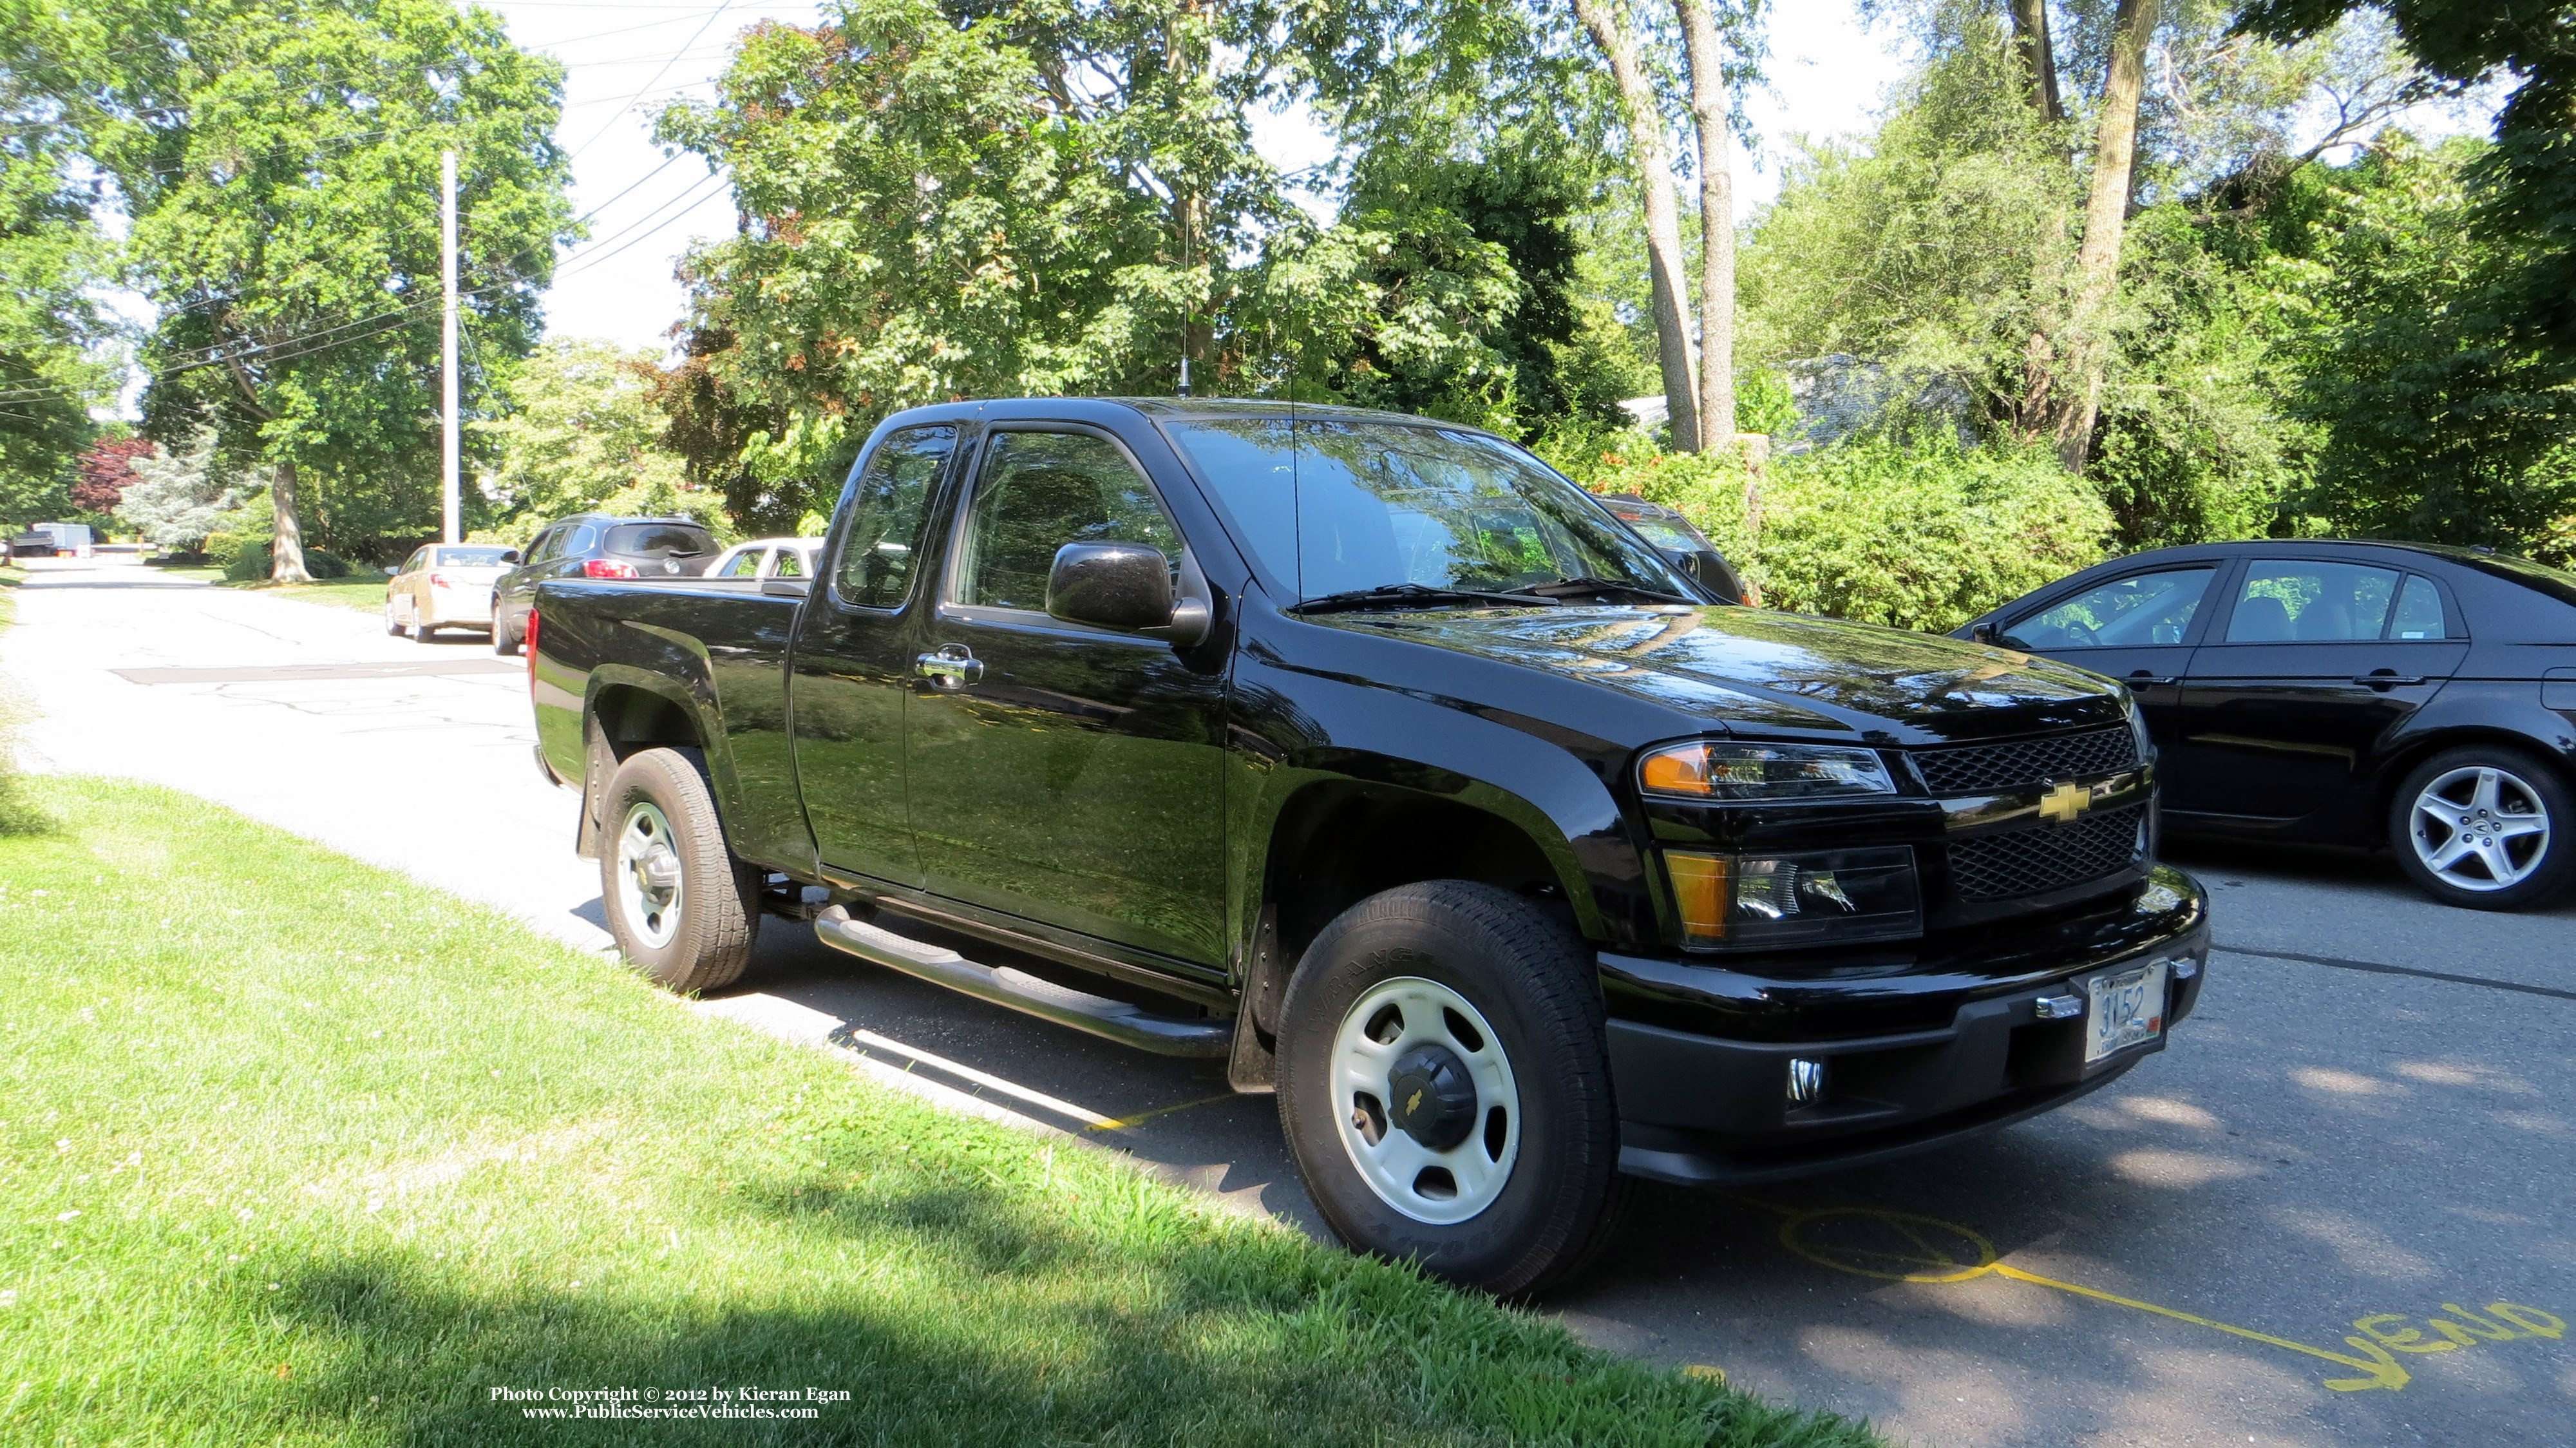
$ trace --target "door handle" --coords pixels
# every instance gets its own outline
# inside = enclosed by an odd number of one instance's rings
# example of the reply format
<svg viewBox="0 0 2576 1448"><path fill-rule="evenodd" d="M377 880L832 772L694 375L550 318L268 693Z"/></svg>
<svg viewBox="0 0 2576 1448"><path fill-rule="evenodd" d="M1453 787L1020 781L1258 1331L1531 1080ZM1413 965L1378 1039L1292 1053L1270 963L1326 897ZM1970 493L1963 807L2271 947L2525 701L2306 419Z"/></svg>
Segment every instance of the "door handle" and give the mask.
<svg viewBox="0 0 2576 1448"><path fill-rule="evenodd" d="M2427 675L2401 676L2390 670L2383 669L2364 675L2355 676L2352 682L2381 689L2402 685L2419 685L2427 682Z"/></svg>
<svg viewBox="0 0 2576 1448"><path fill-rule="evenodd" d="M916 656L916 672L931 679L935 687L944 690L958 690L981 680L985 668L982 661L975 659L967 647L959 644L946 644L936 651Z"/></svg>
<svg viewBox="0 0 2576 1448"><path fill-rule="evenodd" d="M2124 681L2130 686L2159 685L2169 685L2178 682L2178 676L2158 676L2142 669L2131 672Z"/></svg>

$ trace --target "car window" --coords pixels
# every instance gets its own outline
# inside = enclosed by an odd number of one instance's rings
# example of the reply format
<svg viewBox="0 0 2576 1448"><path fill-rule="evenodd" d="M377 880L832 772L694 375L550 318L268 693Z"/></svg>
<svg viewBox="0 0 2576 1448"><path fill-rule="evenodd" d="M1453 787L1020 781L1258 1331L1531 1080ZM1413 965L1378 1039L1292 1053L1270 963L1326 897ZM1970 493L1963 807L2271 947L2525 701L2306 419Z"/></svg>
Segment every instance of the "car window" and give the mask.
<svg viewBox="0 0 2576 1448"><path fill-rule="evenodd" d="M886 436L870 457L848 503L837 589L844 602L869 607L899 607L911 591L925 505L957 438L953 425L904 429Z"/></svg>
<svg viewBox="0 0 2576 1448"><path fill-rule="evenodd" d="M2438 589L2431 580L2419 575L2409 575L2404 582L2388 632L2391 639L2441 639L2448 636L2447 621Z"/></svg>
<svg viewBox="0 0 2576 1448"><path fill-rule="evenodd" d="M757 577L762 550L747 549L738 553L724 564L717 577Z"/></svg>
<svg viewBox="0 0 2576 1448"><path fill-rule="evenodd" d="M2310 560L2258 560L2249 565L2225 634L2229 642L2318 642L2380 639L2401 577L2397 570Z"/></svg>
<svg viewBox="0 0 2576 1448"><path fill-rule="evenodd" d="M784 547L776 550L776 562L771 576L782 577L801 577L806 576L802 551L791 547Z"/></svg>
<svg viewBox="0 0 2576 1448"><path fill-rule="evenodd" d="M559 552L568 530L561 526L542 532L523 557L527 563L539 563L552 560Z"/></svg>
<svg viewBox="0 0 2576 1448"><path fill-rule="evenodd" d="M398 571L402 573L411 573L420 570L423 566L428 549L424 547L415 551L404 563Z"/></svg>
<svg viewBox="0 0 2576 1448"><path fill-rule="evenodd" d="M616 525L606 531L605 551L619 555L663 558L701 556L716 551L713 537L703 529L687 524L650 523Z"/></svg>
<svg viewBox="0 0 2576 1448"><path fill-rule="evenodd" d="M2198 566L2138 574L2096 587L2007 627L2001 641L2012 647L2037 652L2103 647L2132 647L2180 643L2215 573L2211 566Z"/></svg>
<svg viewBox="0 0 2576 1448"><path fill-rule="evenodd" d="M436 550L435 556L438 566L462 568L506 566L502 556L506 550L496 546L453 546Z"/></svg>
<svg viewBox="0 0 2576 1448"><path fill-rule="evenodd" d="M1660 548L1690 551L1704 551L1707 545L1668 520L1649 517L1632 517L1626 519L1632 528L1650 543Z"/></svg>
<svg viewBox="0 0 2576 1448"><path fill-rule="evenodd" d="M1112 442L1085 434L1009 431L994 437L973 496L959 574L964 582L958 601L982 606L1042 610L1052 561L1060 547L1075 542L1128 542L1158 548L1177 568L1182 542L1147 481Z"/></svg>

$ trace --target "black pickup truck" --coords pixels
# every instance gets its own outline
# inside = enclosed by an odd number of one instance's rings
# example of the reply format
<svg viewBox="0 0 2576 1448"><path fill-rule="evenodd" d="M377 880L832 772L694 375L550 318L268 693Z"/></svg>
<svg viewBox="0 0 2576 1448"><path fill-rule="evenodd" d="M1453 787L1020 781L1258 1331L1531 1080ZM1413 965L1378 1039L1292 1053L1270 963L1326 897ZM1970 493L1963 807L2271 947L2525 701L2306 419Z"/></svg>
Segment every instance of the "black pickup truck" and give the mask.
<svg viewBox="0 0 2576 1448"><path fill-rule="evenodd" d="M584 795L578 848L600 860L609 922L632 963L673 990L714 989L739 975L763 914L806 922L835 949L1152 1052L1223 1057L1238 1090L1277 1091L1283 1129L1317 1207L1347 1241L1501 1293L1525 1292L1573 1271L1606 1239L1629 1177L1708 1186L1760 1182L1916 1151L2019 1120L2101 1087L2159 1048L2199 995L2208 945L2204 892L2155 860L2153 757L2119 686L2016 651L1721 603L1590 497L1511 443L1452 423L1287 403L1092 399L952 403L899 413L876 428L843 490L817 575L743 590L693 581L548 581L537 589L530 671L543 770Z"/></svg>

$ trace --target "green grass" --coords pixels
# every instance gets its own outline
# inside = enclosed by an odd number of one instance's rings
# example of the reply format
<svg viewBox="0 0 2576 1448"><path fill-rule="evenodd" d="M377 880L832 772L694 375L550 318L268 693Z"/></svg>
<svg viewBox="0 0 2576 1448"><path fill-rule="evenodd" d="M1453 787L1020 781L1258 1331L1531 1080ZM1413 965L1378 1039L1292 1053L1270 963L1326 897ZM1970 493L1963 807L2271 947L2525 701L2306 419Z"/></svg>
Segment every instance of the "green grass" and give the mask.
<svg viewBox="0 0 2576 1448"><path fill-rule="evenodd" d="M506 919L184 796L126 783L44 778L30 787L54 829L0 840L0 1295L0 1440L11 1443L396 1444L858 1443L1315 1444L1616 1443L1870 1448L1868 1432L1580 1347L1554 1325L1250 1220L1089 1152L945 1114L860 1079L826 1056L695 1015L612 965L537 937ZM530 1422L494 1389L749 1387L850 1392L810 1421Z"/></svg>
<svg viewBox="0 0 2576 1448"><path fill-rule="evenodd" d="M262 580L237 583L224 583L219 586L261 591L271 596L377 613L383 609L389 579L381 574L320 581L309 584L281 585Z"/></svg>

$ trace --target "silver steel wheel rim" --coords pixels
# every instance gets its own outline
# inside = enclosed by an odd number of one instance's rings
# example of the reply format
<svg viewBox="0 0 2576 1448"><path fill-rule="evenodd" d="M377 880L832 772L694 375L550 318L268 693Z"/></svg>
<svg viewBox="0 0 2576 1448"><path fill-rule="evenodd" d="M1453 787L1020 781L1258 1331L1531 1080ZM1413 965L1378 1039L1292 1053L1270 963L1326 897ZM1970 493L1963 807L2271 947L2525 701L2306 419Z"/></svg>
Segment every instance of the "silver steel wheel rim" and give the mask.
<svg viewBox="0 0 2576 1448"><path fill-rule="evenodd" d="M617 877L621 908L626 922L645 946L657 949L669 944L679 930L683 906L681 861L673 847L670 824L659 807L646 800L629 808L618 838Z"/></svg>
<svg viewBox="0 0 2576 1448"><path fill-rule="evenodd" d="M2530 878L2546 859L2553 830L2545 801L2536 789L2512 772L2491 766L2467 766L2445 772L2427 784L2412 803L2409 834L2419 861L2442 882L2465 891L2490 892L2509 888Z"/></svg>
<svg viewBox="0 0 2576 1448"><path fill-rule="evenodd" d="M1354 1004L1337 1030L1328 1069L1338 1135L1361 1178L1380 1199L1402 1215L1428 1224L1451 1225L1472 1219L1497 1201L1512 1176L1521 1135L1521 1104L1513 1071L1494 1030L1473 1004L1445 985L1423 978L1397 977L1377 983ZM1473 1125L1462 1142L1436 1151L1390 1120L1390 1070L1400 1060L1424 1045L1444 1049L1465 1067L1475 1091Z"/></svg>

